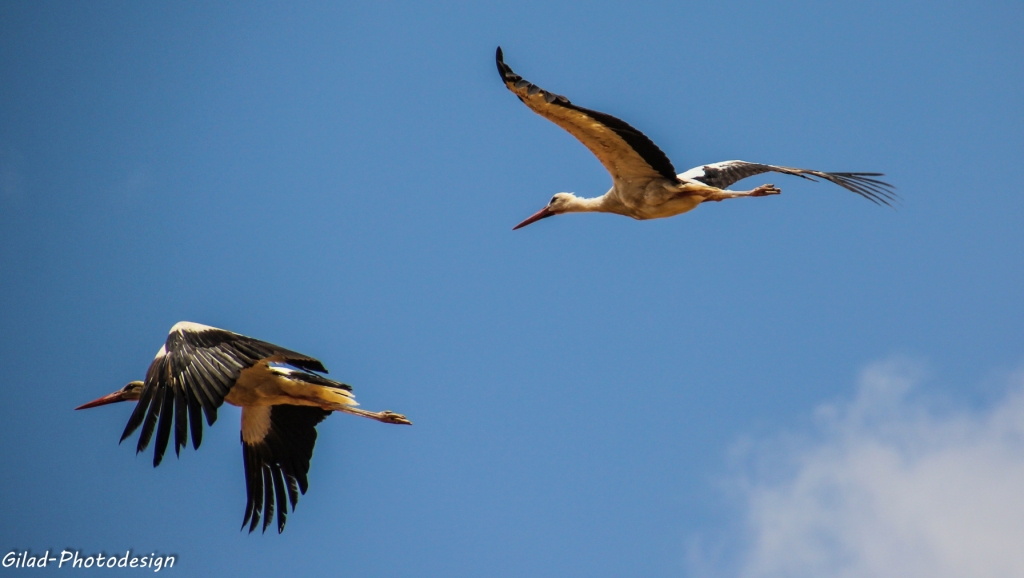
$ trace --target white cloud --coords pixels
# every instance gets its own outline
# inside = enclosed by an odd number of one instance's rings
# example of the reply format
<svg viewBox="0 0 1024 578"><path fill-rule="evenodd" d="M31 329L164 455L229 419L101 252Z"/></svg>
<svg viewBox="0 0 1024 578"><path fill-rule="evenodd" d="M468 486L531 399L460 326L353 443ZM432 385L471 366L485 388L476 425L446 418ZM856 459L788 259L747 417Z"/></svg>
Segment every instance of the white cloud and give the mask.
<svg viewBox="0 0 1024 578"><path fill-rule="evenodd" d="M743 578L860 577L938 578L1005 577L1024 575L1024 378L1013 378L1005 398L984 410L938 410L912 395L920 374L899 361L872 366L864 372L857 396L850 402L819 407L817 435L747 445L747 462L757 461L741 482L743 524L748 539L729 573Z"/></svg>

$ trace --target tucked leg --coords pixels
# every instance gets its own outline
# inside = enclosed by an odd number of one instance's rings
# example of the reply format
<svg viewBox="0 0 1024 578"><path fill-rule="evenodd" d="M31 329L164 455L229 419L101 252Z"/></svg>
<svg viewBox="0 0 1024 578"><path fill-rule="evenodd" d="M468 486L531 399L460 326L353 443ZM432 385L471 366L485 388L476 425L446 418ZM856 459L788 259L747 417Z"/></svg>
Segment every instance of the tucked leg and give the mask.
<svg viewBox="0 0 1024 578"><path fill-rule="evenodd" d="M339 411L371 419L385 423L412 425L412 422L407 419L404 415L395 413L387 410L379 412L372 412L364 410L348 405L338 405L332 404L329 407L324 405L324 409Z"/></svg>
<svg viewBox="0 0 1024 578"><path fill-rule="evenodd" d="M712 192L705 197L704 202L710 201L714 201L718 202L723 200L742 197L759 197L771 195L780 194L781 190L769 183L748 191L719 190Z"/></svg>

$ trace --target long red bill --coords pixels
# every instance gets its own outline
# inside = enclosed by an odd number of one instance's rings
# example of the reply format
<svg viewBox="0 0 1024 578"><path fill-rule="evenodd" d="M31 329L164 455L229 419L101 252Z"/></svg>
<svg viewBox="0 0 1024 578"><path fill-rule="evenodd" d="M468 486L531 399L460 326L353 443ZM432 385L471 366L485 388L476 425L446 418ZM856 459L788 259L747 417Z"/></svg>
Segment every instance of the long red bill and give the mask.
<svg viewBox="0 0 1024 578"><path fill-rule="evenodd" d="M517 230L530 224L545 218L556 215L552 212L546 207L545 207L519 224L512 229Z"/></svg>
<svg viewBox="0 0 1024 578"><path fill-rule="evenodd" d="M124 396L124 392L120 390L117 391L92 401L76 407L75 410L86 409L123 401L127 401Z"/></svg>

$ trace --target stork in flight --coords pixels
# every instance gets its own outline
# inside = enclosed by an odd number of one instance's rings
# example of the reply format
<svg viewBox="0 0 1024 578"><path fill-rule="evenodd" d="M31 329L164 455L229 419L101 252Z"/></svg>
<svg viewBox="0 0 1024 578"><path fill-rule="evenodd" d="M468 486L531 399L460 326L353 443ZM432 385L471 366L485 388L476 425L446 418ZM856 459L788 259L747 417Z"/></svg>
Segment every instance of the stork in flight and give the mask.
<svg viewBox="0 0 1024 578"><path fill-rule="evenodd" d="M732 160L696 167L678 175L668 157L645 135L625 122L610 115L574 105L565 97L546 91L515 74L503 59L502 49L498 47L496 57L498 71L507 88L532 110L570 133L592 152L612 176L613 185L606 194L593 198L581 198L569 193L556 193L545 207L513 228L520 228L547 217L572 212L603 212L619 214L641 220L670 217L692 210L701 203L743 197L758 197L777 194L782 192L770 183L747 191L733 191L726 188L740 180L762 173L773 172L797 176L810 180L827 180L879 204L889 205L897 199L891 185L875 178L882 173L834 173Z"/></svg>
<svg viewBox="0 0 1024 578"><path fill-rule="evenodd" d="M372 412L358 409L351 387L316 374L328 372L319 360L272 344L221 329L190 322L180 322L172 327L166 340L147 371L145 381L134 381L117 391L75 408L83 409L130 400L139 401L126 426L121 442L142 426L136 453L144 451L156 433L153 466L160 465L173 428L175 454L188 443L189 430L195 450L201 445L203 415L210 426L217 420L217 409L224 401L242 408L241 434L248 503L242 527L249 523L249 533L255 530L262 514L264 533L277 511L278 533L284 530L289 502L294 512L299 492L306 493L309 465L317 435L315 427L335 410L387 423L412 425L405 416L388 411Z"/></svg>

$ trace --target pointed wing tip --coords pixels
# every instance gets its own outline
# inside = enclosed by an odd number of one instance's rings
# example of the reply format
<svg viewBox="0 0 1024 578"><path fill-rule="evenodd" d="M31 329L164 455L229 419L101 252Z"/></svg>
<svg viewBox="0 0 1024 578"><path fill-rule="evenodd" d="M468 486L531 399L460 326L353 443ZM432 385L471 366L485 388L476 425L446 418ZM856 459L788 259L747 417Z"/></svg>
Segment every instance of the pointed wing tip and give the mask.
<svg viewBox="0 0 1024 578"><path fill-rule="evenodd" d="M504 63L503 56L503 52L500 46L496 50L496 54L495 56L497 69L501 78L503 82L506 82L507 75L511 73L510 68Z"/></svg>
<svg viewBox="0 0 1024 578"><path fill-rule="evenodd" d="M511 68L503 61L503 52L500 46L496 49L496 63L497 69L502 80L507 86L511 83L514 83L523 79L513 72Z"/></svg>

